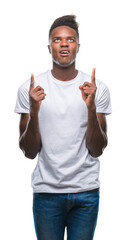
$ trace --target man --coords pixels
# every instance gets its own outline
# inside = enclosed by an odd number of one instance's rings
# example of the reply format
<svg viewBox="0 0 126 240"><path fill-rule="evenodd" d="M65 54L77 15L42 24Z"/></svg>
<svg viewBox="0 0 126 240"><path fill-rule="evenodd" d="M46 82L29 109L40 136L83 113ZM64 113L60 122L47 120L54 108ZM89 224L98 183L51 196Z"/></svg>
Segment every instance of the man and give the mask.
<svg viewBox="0 0 126 240"><path fill-rule="evenodd" d="M107 145L106 120L105 115L111 113L109 90L101 81L95 79L95 68L93 69L91 77L75 68L75 60L80 47L79 40L78 26L74 15L67 15L55 20L50 29L49 34L49 43L48 47L52 57L53 65L52 69L36 77L32 74L30 79L23 84L19 89L15 111L21 114L20 127L20 135L19 144L26 157L33 159L38 155L38 163L32 175L33 199L33 210L35 227L37 239L42 240L64 240L64 228L67 227L67 240L92 240L97 220L99 200L99 162L98 157L102 154L104 149Z"/></svg>

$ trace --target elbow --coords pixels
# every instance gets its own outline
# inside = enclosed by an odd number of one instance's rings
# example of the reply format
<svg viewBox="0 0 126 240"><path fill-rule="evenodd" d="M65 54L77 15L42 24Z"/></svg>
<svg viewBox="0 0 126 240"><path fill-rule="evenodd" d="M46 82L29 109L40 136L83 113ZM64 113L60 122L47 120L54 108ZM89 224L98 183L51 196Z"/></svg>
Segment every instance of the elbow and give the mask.
<svg viewBox="0 0 126 240"><path fill-rule="evenodd" d="M92 157L97 158L101 156L103 154L104 150L107 146L107 141L105 141L103 145L99 146L97 144L96 148L91 148L87 146L89 153Z"/></svg>
<svg viewBox="0 0 126 240"><path fill-rule="evenodd" d="M89 154L94 158L98 158L99 157L103 154L103 150L99 151L90 151L89 149Z"/></svg>
<svg viewBox="0 0 126 240"><path fill-rule="evenodd" d="M37 153L30 152L26 151L23 149L21 149L25 157L32 160L36 158L37 154Z"/></svg>
<svg viewBox="0 0 126 240"><path fill-rule="evenodd" d="M21 145L21 141L19 141L19 146L23 153L25 157L32 160L36 158L34 157L36 157L38 152L37 153L30 151L29 151L25 149L24 148L22 144Z"/></svg>
<svg viewBox="0 0 126 240"><path fill-rule="evenodd" d="M33 154L35 155L31 154L25 152L24 154L26 158L31 159L31 160L36 159L34 158L38 155L37 154Z"/></svg>

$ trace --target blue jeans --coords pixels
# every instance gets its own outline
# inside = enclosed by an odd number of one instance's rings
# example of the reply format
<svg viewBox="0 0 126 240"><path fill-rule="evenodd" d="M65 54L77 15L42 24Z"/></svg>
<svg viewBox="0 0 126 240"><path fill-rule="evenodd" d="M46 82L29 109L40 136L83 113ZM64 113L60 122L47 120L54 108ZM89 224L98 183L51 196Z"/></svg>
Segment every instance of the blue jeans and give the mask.
<svg viewBox="0 0 126 240"><path fill-rule="evenodd" d="M94 233L96 225L98 212L99 202L99 189L96 190L78 193L53 194L51 193L33 193L33 212L36 235L38 240L64 240L64 231L67 226L67 240L92 240Z"/></svg>

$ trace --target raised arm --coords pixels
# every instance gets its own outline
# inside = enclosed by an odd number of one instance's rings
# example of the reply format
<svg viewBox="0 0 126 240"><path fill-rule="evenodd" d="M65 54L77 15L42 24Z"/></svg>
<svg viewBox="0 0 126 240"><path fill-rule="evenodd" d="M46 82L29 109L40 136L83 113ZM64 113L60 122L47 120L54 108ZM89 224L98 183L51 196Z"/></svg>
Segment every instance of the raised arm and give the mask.
<svg viewBox="0 0 126 240"><path fill-rule="evenodd" d="M44 90L42 87L38 86L35 88L34 87L34 75L32 74L31 78L31 82L29 92L30 111L30 114L21 114L20 125L20 134L19 145L23 152L24 152L25 156L31 159L34 159L39 151L41 150L42 145L39 127L38 114L42 100L45 98Z"/></svg>
<svg viewBox="0 0 126 240"><path fill-rule="evenodd" d="M105 115L102 113L96 113L95 98L96 89L97 89L95 82L95 67L92 72L91 81L91 83L87 82L85 82L82 86L78 87L81 89L82 93L83 100L84 100L87 106L88 110L88 120L86 136L86 145L88 149L91 156L96 157L100 156L103 152L104 149L107 145L106 123Z"/></svg>

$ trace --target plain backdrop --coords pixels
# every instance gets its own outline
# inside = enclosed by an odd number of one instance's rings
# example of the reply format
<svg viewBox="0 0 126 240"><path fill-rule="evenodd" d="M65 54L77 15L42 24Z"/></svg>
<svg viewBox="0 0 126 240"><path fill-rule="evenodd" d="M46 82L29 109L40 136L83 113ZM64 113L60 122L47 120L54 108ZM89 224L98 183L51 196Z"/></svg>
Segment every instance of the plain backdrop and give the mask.
<svg viewBox="0 0 126 240"><path fill-rule="evenodd" d="M77 59L77 68L87 73L91 74L92 68L96 66L96 77L106 83L110 89L113 113L107 117L109 144L104 153L100 158L101 165L100 172L101 191L99 216L96 230L94 240L113 240L126 239L125 223L126 207L126 162L125 151L126 119L125 108L126 90L126 42L125 25L126 21L125 6L125 1L121 0L117 1L111 0L77 0L79 1L67 0L61 1L55 0L51 1L33 0L5 0L0 2L0 230L0 239L5 240L10 239L17 240L36 240L34 228L32 212L32 198L31 175L37 163L37 159L33 160L26 159L23 155L18 146L19 128L19 115L14 113L17 91L18 87L31 76L31 73L38 74L52 68L52 61L47 49L48 41L48 31L53 21L58 17L68 14L75 14L79 23L80 37L80 42L81 46Z"/></svg>

